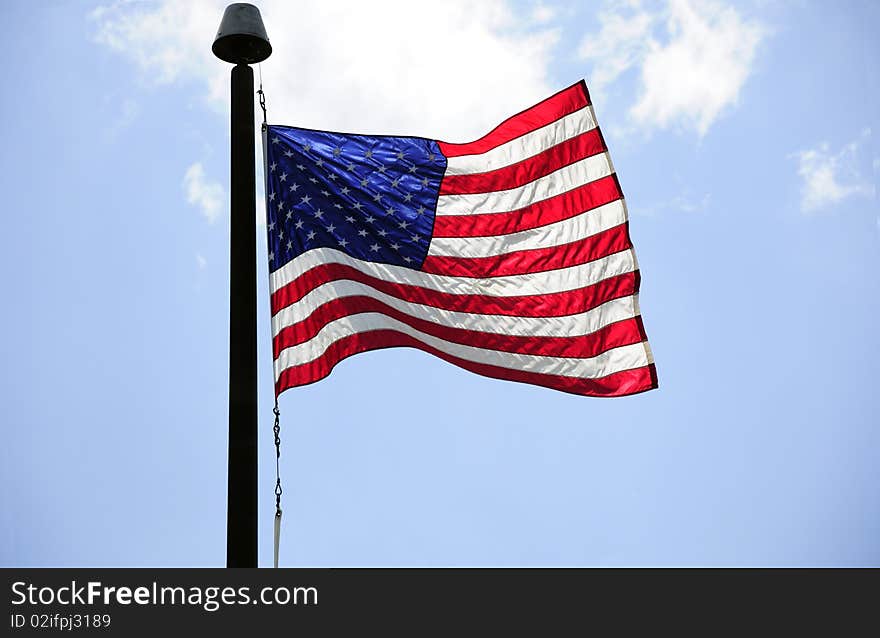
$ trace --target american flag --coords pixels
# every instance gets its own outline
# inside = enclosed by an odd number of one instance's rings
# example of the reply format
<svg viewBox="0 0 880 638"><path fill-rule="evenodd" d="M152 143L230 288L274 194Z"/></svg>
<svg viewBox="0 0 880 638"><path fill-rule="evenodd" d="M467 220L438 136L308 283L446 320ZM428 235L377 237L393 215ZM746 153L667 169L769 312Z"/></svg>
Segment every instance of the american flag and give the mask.
<svg viewBox="0 0 880 638"><path fill-rule="evenodd" d="M512 117L475 142L456 144L415 137L359 135L272 125L265 129L267 223L275 381L275 393L324 378L341 359L364 351L397 346L415 347L477 374L544 386L581 395L620 396L657 388L657 377L638 306L639 272L629 235L626 205L583 81Z"/></svg>

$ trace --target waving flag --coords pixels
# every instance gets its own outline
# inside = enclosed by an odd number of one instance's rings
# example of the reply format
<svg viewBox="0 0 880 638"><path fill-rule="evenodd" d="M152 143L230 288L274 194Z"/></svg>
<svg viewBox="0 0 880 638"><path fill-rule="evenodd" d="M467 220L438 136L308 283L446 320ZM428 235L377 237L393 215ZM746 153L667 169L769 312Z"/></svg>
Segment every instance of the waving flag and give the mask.
<svg viewBox="0 0 880 638"><path fill-rule="evenodd" d="M621 396L657 387L656 373L641 318L638 301L639 271L629 236L626 206L583 81L512 117L474 143L454 144L416 137L358 135L270 125L265 132L268 247L276 393L324 378L340 360L359 352L395 346L415 347L484 376L536 384L582 395Z"/></svg>

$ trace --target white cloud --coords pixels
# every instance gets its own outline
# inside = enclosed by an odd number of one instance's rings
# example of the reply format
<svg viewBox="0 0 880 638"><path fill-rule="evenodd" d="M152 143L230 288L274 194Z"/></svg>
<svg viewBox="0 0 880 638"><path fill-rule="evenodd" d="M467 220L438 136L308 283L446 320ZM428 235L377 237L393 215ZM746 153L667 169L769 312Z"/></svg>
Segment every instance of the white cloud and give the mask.
<svg viewBox="0 0 880 638"><path fill-rule="evenodd" d="M531 12L531 20L537 24L544 24L552 21L556 17L557 13L556 9L543 3L538 3L533 8Z"/></svg>
<svg viewBox="0 0 880 638"><path fill-rule="evenodd" d="M589 35L582 42L579 51L582 58L594 62L591 82L602 88L630 69L639 69L638 95L628 113L632 121L643 129L678 127L695 129L702 137L725 110L738 102L740 91L751 73L758 46L767 29L757 22L744 20L737 10L714 0L670 0L661 11L646 9L637 1L614 5L600 14L601 29L597 35Z"/></svg>
<svg viewBox="0 0 880 638"><path fill-rule="evenodd" d="M536 28L526 15L517 14L505 0L450 0L434 3L395 1L360 3L340 1L293 3L282 0L266 0L259 4L274 51L262 68L271 121L310 127L364 132L418 134L459 141L481 136L504 118L550 95L556 88L547 84L550 53L558 35L553 29ZM194 78L202 83L209 101L223 111L228 101L229 66L214 58L209 47L227 1L191 1L163 0L157 4L119 3L93 11L97 41L125 55L159 84Z"/></svg>
<svg viewBox="0 0 880 638"><path fill-rule="evenodd" d="M182 77L211 73L212 69L211 61L210 38L219 23L218 3L208 2L165 2L147 5L119 0L110 5L97 7L89 15L97 24L96 41L129 56L144 70L150 73L149 77L158 84L168 84ZM202 29L212 23L207 32ZM206 38L209 46L204 46Z"/></svg>
<svg viewBox="0 0 880 638"><path fill-rule="evenodd" d="M875 197L876 191L874 184L861 176L859 152L865 141L870 139L871 129L865 129L860 137L846 145L837 153L832 152L829 143L821 143L818 147L797 152L793 156L798 162L798 173L802 180L801 209L805 212L812 212L832 206L852 196ZM876 169L877 159L871 165Z"/></svg>
<svg viewBox="0 0 880 638"><path fill-rule="evenodd" d="M272 56L261 64L270 122L351 132L422 135L452 141L467 141L483 135L505 118L545 98L561 87L548 85L550 53L559 36L556 30L535 25L552 17L549 9L519 15L503 0L446 0L432 4L390 0L365 3L336 0L296 3L285 0L264 0L259 5L273 48ZM211 44L227 0L164 0L147 4L122 1L92 10L96 41L130 59L141 71L144 78L159 85L194 80L202 86L207 103L221 113L228 108L230 66L213 57ZM187 186L190 203L198 202L209 221L219 216L221 198L214 183L208 190L198 188L203 175L196 171ZM264 208L257 205L257 225L264 225ZM258 175L258 197L262 199L262 181ZM257 144L258 163L263 159Z"/></svg>
<svg viewBox="0 0 880 638"><path fill-rule="evenodd" d="M204 217L211 223L216 221L223 209L225 199L223 187L218 183L206 179L204 169L200 162L196 162L189 167L184 175L183 184L186 191L187 201L192 205L199 207Z"/></svg>
<svg viewBox="0 0 880 638"><path fill-rule="evenodd" d="M627 16L617 10L609 10L598 13L601 28L598 34L585 37L577 50L582 59L596 60L589 81L591 90L600 90L617 79L622 73L643 60L648 50L650 32L657 17L645 11L627 12Z"/></svg>

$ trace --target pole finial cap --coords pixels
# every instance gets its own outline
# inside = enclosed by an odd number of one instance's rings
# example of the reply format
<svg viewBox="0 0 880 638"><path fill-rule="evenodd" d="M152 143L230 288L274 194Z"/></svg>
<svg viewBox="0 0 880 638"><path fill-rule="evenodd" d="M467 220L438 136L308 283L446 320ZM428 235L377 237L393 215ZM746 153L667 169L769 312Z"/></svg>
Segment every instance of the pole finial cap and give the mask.
<svg viewBox="0 0 880 638"><path fill-rule="evenodd" d="M221 21L212 49L214 55L222 60L235 64L251 64L260 62L268 58L272 51L259 9L255 6L247 3L234 3L227 6Z"/></svg>

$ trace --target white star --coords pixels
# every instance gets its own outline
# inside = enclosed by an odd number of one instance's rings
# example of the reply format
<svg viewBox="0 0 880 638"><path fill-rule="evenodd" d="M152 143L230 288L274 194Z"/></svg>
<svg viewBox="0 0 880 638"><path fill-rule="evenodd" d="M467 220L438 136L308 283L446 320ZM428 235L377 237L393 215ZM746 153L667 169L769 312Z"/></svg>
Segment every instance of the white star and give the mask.
<svg viewBox="0 0 880 638"><path fill-rule="evenodd" d="M276 193L272 192L269 197L269 201L274 201L276 196Z"/></svg>
<svg viewBox="0 0 880 638"><path fill-rule="evenodd" d="M334 156L338 156L340 155L342 151L341 148L337 147L335 149L334 147L333 154Z"/></svg>
<svg viewBox="0 0 880 638"><path fill-rule="evenodd" d="M289 158L292 157L293 153L289 149L284 152L284 155Z"/></svg>
<svg viewBox="0 0 880 638"><path fill-rule="evenodd" d="M286 245L287 250L290 251L292 247L292 241L288 241Z"/></svg>
<svg viewBox="0 0 880 638"><path fill-rule="evenodd" d="M274 261L275 256L274 255L274 251L270 251L268 257L269 261Z"/></svg>
<svg viewBox="0 0 880 638"><path fill-rule="evenodd" d="M371 245L370 246L370 250L374 252L377 252L379 249L379 245L375 243Z"/></svg>
<svg viewBox="0 0 880 638"><path fill-rule="evenodd" d="M368 158L372 158L373 154L373 151L371 150L367 150L365 154L365 157Z"/></svg>
<svg viewBox="0 0 880 638"><path fill-rule="evenodd" d="M406 256L404 256L403 259L405 262L409 263L413 260L410 257Z"/></svg>
<svg viewBox="0 0 880 638"><path fill-rule="evenodd" d="M347 187L343 187L341 190L341 194L346 195L347 195L350 189Z"/></svg>
<svg viewBox="0 0 880 638"><path fill-rule="evenodd" d="M338 179L338 176L335 174L331 173L329 176L329 180L330 178L333 182L334 181Z"/></svg>
<svg viewBox="0 0 880 638"><path fill-rule="evenodd" d="M278 144L280 140L279 139L277 136L273 138L272 143L274 144Z"/></svg>
<svg viewBox="0 0 880 638"><path fill-rule="evenodd" d="M382 195L378 193L376 194L375 194L373 198L375 202L380 202L382 198Z"/></svg>
<svg viewBox="0 0 880 638"><path fill-rule="evenodd" d="M375 221L375 217L374 217L371 215L369 215L366 219L365 221L368 223L372 223Z"/></svg>
<svg viewBox="0 0 880 638"><path fill-rule="evenodd" d="M302 196L300 204L305 204L309 203L311 199L310 196L307 195L303 197Z"/></svg>
<svg viewBox="0 0 880 638"><path fill-rule="evenodd" d="M409 173L413 173L416 172L418 166L414 165L409 168Z"/></svg>
<svg viewBox="0 0 880 638"><path fill-rule="evenodd" d="M279 176L279 180L282 182L286 181L287 177L287 173L283 173Z"/></svg>
<svg viewBox="0 0 880 638"><path fill-rule="evenodd" d="M338 241L338 244L344 248L348 245L349 242L345 239L343 238Z"/></svg>
<svg viewBox="0 0 880 638"><path fill-rule="evenodd" d="M305 223L301 220L297 220L297 221L295 224L295 228L298 230L302 228L304 224Z"/></svg>
<svg viewBox="0 0 880 638"><path fill-rule="evenodd" d="M384 174L385 173L387 169L384 165L380 165L378 169L379 172Z"/></svg>
<svg viewBox="0 0 880 638"><path fill-rule="evenodd" d="M399 250L400 246L400 245L395 242L391 244L392 249L396 250L395 251Z"/></svg>
<svg viewBox="0 0 880 638"><path fill-rule="evenodd" d="M367 186L368 182L369 181L365 178L364 178L360 181L360 185L363 186Z"/></svg>
<svg viewBox="0 0 880 638"><path fill-rule="evenodd" d="M353 171L355 168L355 164L350 162L346 167L348 171Z"/></svg>
<svg viewBox="0 0 880 638"><path fill-rule="evenodd" d="M347 222L352 223L356 222L355 221L355 218L351 216L346 216L345 218Z"/></svg>
<svg viewBox="0 0 880 638"><path fill-rule="evenodd" d="M324 213L323 212L319 207L314 213L314 217L318 219L322 219Z"/></svg>
<svg viewBox="0 0 880 638"><path fill-rule="evenodd" d="M322 189L321 194L325 196L325 197L329 197L330 195L329 191L323 190Z"/></svg>
<svg viewBox="0 0 880 638"><path fill-rule="evenodd" d="M335 202L334 207L338 209L342 209L342 205L338 203L336 203Z"/></svg>
<svg viewBox="0 0 880 638"><path fill-rule="evenodd" d="M410 223L405 220L400 222L399 222L398 226L402 229L404 229L405 230L409 224Z"/></svg>
<svg viewBox="0 0 880 638"><path fill-rule="evenodd" d="M284 201L280 201L277 207L278 207L279 212L283 210L285 203Z"/></svg>
<svg viewBox="0 0 880 638"><path fill-rule="evenodd" d="M393 215L395 211L395 209L393 206L389 206L386 210L386 214L389 215Z"/></svg>
<svg viewBox="0 0 880 638"><path fill-rule="evenodd" d="M404 197L404 201L407 202L411 201L411 200L413 196L411 193L407 193Z"/></svg>
<svg viewBox="0 0 880 638"><path fill-rule="evenodd" d="M426 177L422 179L422 185L427 186L429 182L428 178Z"/></svg>
<svg viewBox="0 0 880 638"><path fill-rule="evenodd" d="M412 235L411 236L411 241L416 243L418 242L420 238L418 234L414 234Z"/></svg>
<svg viewBox="0 0 880 638"><path fill-rule="evenodd" d="M324 163L323 159L319 158L315 162L318 167L322 167Z"/></svg>
<svg viewBox="0 0 880 638"><path fill-rule="evenodd" d="M308 240L312 240L315 238L316 234L317 233L313 230L308 233L307 238Z"/></svg>
<svg viewBox="0 0 880 638"><path fill-rule="evenodd" d="M404 153L401 151L399 151L396 156L399 159L403 159L404 157Z"/></svg>
<svg viewBox="0 0 880 638"><path fill-rule="evenodd" d="M275 222L273 221L268 225L268 229L270 232L274 230L275 226Z"/></svg>
<svg viewBox="0 0 880 638"><path fill-rule="evenodd" d="M278 234L279 241L283 240L284 238L284 233L283 229L279 231L279 236Z"/></svg>
<svg viewBox="0 0 880 638"><path fill-rule="evenodd" d="M387 235L387 231L383 230L385 229L380 229L378 233L381 237L385 237Z"/></svg>
<svg viewBox="0 0 880 638"><path fill-rule="evenodd" d="M298 190L299 186L299 184L294 183L289 187L289 191L291 192L295 192Z"/></svg>
<svg viewBox="0 0 880 638"><path fill-rule="evenodd" d="M435 157L436 156L432 153L429 153L428 157L429 161L434 161Z"/></svg>
<svg viewBox="0 0 880 638"><path fill-rule="evenodd" d="M358 235L363 237L367 236L368 232L364 229L362 229L358 231Z"/></svg>
<svg viewBox="0 0 880 638"><path fill-rule="evenodd" d="M277 167L277 163L275 162L273 162L270 166L271 173L275 171Z"/></svg>
<svg viewBox="0 0 880 638"><path fill-rule="evenodd" d="M318 182L317 178L311 177L310 176L309 181L313 183L313 184L317 184Z"/></svg>
<svg viewBox="0 0 880 638"><path fill-rule="evenodd" d="M360 211L362 208L362 203L358 202L356 202L353 206L354 209Z"/></svg>
<svg viewBox="0 0 880 638"><path fill-rule="evenodd" d="M332 233L335 231L336 227L331 223L330 225L326 227L326 229L328 233Z"/></svg>
<svg viewBox="0 0 880 638"><path fill-rule="evenodd" d="M391 185L396 188L398 185L400 181L400 178L394 178L396 179L392 180Z"/></svg>
<svg viewBox="0 0 880 638"><path fill-rule="evenodd" d="M416 214L421 215L424 213L425 209L425 207L423 206L419 206L419 207Z"/></svg>
<svg viewBox="0 0 880 638"><path fill-rule="evenodd" d="M293 212L292 208L290 211L289 209L286 215L286 220L290 220L292 216Z"/></svg>
<svg viewBox="0 0 880 638"><path fill-rule="evenodd" d="M297 169L301 171L305 170L305 166L301 164L297 164L296 167Z"/></svg>
<svg viewBox="0 0 880 638"><path fill-rule="evenodd" d="M310 143L305 143L307 144L303 145L303 150L306 152L310 151L312 147Z"/></svg>

